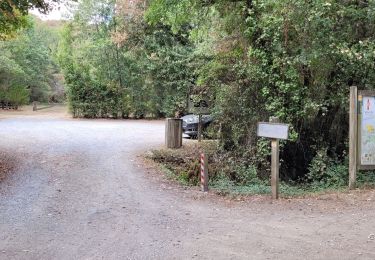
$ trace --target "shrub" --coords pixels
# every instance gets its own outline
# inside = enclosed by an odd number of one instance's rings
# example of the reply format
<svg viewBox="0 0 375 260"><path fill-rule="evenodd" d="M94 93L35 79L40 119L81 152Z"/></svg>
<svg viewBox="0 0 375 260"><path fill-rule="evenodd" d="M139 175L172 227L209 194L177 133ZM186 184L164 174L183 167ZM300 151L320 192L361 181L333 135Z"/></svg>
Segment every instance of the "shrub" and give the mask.
<svg viewBox="0 0 375 260"><path fill-rule="evenodd" d="M29 100L29 91L22 86L18 85L12 85L8 90L6 94L6 99L16 107L27 104Z"/></svg>
<svg viewBox="0 0 375 260"><path fill-rule="evenodd" d="M309 170L307 176L308 181L312 184L313 187L341 187L347 185L348 181L348 168L347 164L342 164L344 163L331 159L327 154L327 148L319 150L309 166Z"/></svg>

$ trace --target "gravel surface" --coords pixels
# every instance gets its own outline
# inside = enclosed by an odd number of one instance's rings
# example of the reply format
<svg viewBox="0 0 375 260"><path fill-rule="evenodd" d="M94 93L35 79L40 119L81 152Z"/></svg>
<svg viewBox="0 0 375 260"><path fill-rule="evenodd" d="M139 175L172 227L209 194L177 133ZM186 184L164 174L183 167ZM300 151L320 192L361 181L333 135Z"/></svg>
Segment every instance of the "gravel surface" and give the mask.
<svg viewBox="0 0 375 260"><path fill-rule="evenodd" d="M0 114L0 150L17 158L17 168L0 183L0 259L375 259L375 193L371 191L322 196L316 198L272 201L268 197L256 196L237 201L199 192L196 188L185 189L170 183L149 164L143 164L138 155L163 144L164 124L159 121L74 120L61 116L9 116Z"/></svg>
<svg viewBox="0 0 375 260"><path fill-rule="evenodd" d="M16 155L9 154L6 152L4 152L0 151L0 182L8 176L8 174L10 174L15 171L15 169L17 164L16 160L17 161L15 157Z"/></svg>

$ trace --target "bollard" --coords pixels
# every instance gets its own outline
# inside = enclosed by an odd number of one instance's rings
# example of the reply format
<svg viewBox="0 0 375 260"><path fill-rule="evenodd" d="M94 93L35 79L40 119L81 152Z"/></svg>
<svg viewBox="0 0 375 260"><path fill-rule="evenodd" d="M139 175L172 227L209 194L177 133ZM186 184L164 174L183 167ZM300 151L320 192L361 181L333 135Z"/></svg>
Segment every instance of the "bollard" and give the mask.
<svg viewBox="0 0 375 260"><path fill-rule="evenodd" d="M35 100L33 103L33 111L37 111L37 103Z"/></svg>
<svg viewBox="0 0 375 260"><path fill-rule="evenodd" d="M204 153L201 153L200 161L201 163L200 179L201 183L201 191L204 192L208 192L208 159Z"/></svg>
<svg viewBox="0 0 375 260"><path fill-rule="evenodd" d="M182 120L180 119L167 118L166 121L165 139L166 147L169 148L176 149L181 148L182 144Z"/></svg>

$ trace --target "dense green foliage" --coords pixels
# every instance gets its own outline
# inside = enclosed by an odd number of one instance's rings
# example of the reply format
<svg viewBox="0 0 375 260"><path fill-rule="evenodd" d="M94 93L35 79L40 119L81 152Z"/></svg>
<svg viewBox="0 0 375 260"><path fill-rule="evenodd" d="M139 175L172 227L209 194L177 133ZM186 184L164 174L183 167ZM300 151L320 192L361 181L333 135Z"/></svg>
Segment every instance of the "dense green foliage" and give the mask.
<svg viewBox="0 0 375 260"><path fill-rule="evenodd" d="M215 121L218 125L222 160L237 161L241 167L236 174L229 172L227 177L236 182L248 182L247 169L259 178L268 177L269 146L268 141L256 137L256 123L275 115L292 126L291 140L282 143L282 178L286 180L316 182L328 182L332 180L338 185L346 180L338 176L346 169L348 94L350 85L356 85L362 89L370 89L375 79L375 1L350 0L346 1L252 0L167 0L133 1L139 6L129 8L130 1L95 1L81 0L73 21L66 26L60 50L60 62L64 69L69 91L69 100L75 115L88 117L167 116L186 113L188 95L192 93L209 96Z"/></svg>
<svg viewBox="0 0 375 260"><path fill-rule="evenodd" d="M234 195L271 194L270 178L264 179L259 176L257 169L253 166L248 166L243 162L234 160L232 157L225 158L226 154L220 153L218 150L217 142L212 140L207 140L200 143L194 142L186 143L182 149L165 149L155 150L148 154L149 158L159 163L163 171L167 177L178 182L183 185L189 186L198 184L199 180L200 160L197 154L204 150L209 160L208 168L209 176L209 184L210 190L222 195ZM320 161L330 160L328 158L318 158L324 160L317 160L313 163L314 167L309 175L310 182L300 183L289 181L280 183L280 191L283 197L303 196L307 194L325 193L330 191L344 189L347 187L347 166L339 164L328 164L320 163ZM358 187L374 187L375 179L375 175L361 172L358 177Z"/></svg>
<svg viewBox="0 0 375 260"><path fill-rule="evenodd" d="M294 0L278 1L271 0L261 1L213 1L191 0L178 1L166 0L154 0L151 4L146 16L151 23L169 25L175 33L188 33L198 52L203 49L212 59L200 69L196 85L208 88L215 103L214 109L217 120L223 126L221 139L224 150L233 151L250 167L256 166L261 176L268 167L264 159L269 152L265 145L266 141L257 139L255 133L256 121L267 120L269 116L277 116L283 121L292 124L292 140L283 144L282 155L282 178L295 180L305 177L308 170L315 171L315 166L322 153L336 164L344 163L347 149L347 101L349 86L356 85L363 89L372 87L375 77L374 69L375 47L375 1L298 1ZM309 176L318 175L312 172Z"/></svg>
<svg viewBox="0 0 375 260"><path fill-rule="evenodd" d="M188 39L174 34L165 26L149 26L143 21L126 17L122 19L115 15L115 1L81 1L74 16L74 20L66 26L63 34L59 57L60 63L64 70L66 82L68 87L68 96L72 110L75 116L91 117L127 117L131 115L136 117L173 115L177 112L181 112L185 110L188 92L194 81L193 76L193 66L190 67L192 47L189 43ZM125 42L120 39L125 35L131 35ZM132 21L129 27L128 18Z"/></svg>
<svg viewBox="0 0 375 260"><path fill-rule="evenodd" d="M27 15L30 9L34 8L38 10L43 13L50 11L54 3L62 2L59 0L52 0L48 1L44 0L2 0L0 3L0 40L8 38L15 35L15 32L19 29L28 25L27 19L26 15Z"/></svg>
<svg viewBox="0 0 375 260"><path fill-rule="evenodd" d="M54 75L59 71L53 60L53 55L54 43L54 39L57 34L40 24L35 22L29 17L30 27L22 30L17 33L17 37L4 41L0 41L0 102L8 102L17 106L29 103L31 101L48 101L51 91L55 83Z"/></svg>

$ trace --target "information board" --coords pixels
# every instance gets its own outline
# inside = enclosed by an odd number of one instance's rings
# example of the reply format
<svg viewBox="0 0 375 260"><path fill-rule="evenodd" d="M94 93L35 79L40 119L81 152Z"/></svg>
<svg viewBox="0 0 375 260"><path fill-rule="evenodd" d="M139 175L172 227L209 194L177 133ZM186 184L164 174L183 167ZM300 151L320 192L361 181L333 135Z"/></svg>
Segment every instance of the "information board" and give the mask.
<svg viewBox="0 0 375 260"><path fill-rule="evenodd" d="M289 125L287 124L275 123L261 122L259 123L258 124L257 135L261 137L265 137L277 139L284 139L284 140L288 139L289 127Z"/></svg>
<svg viewBox="0 0 375 260"><path fill-rule="evenodd" d="M366 166L371 165L375 165L375 96L360 96L360 108L361 112L360 129L360 164Z"/></svg>
<svg viewBox="0 0 375 260"><path fill-rule="evenodd" d="M375 170L375 89L371 90L360 90L355 86L350 86L349 107L349 172L349 189L354 189L356 185L357 174L358 170Z"/></svg>

